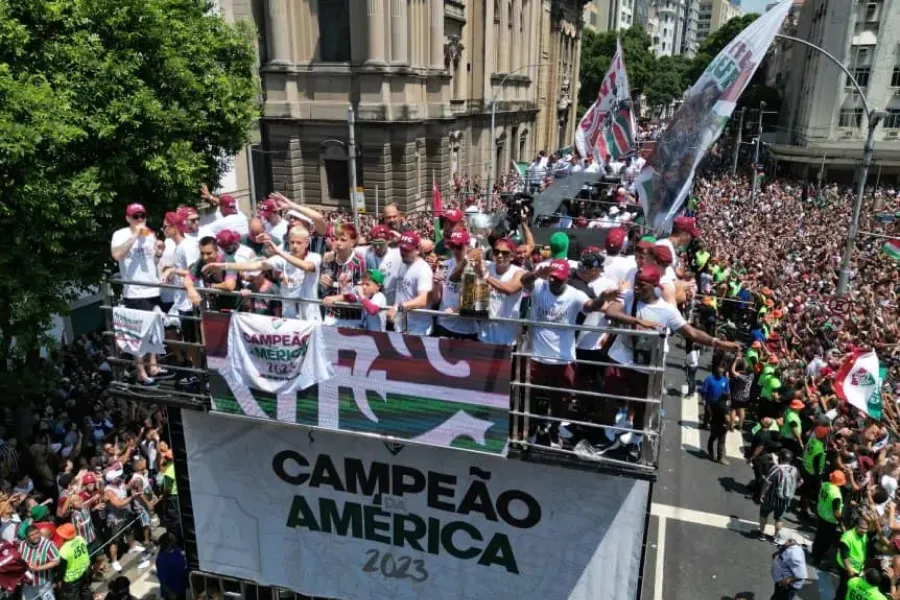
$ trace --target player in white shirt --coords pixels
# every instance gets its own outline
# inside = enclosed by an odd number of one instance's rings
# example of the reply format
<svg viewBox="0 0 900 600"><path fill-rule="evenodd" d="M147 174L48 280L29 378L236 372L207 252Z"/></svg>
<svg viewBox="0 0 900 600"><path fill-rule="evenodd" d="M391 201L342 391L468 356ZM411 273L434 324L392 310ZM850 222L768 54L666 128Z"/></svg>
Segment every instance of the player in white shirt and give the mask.
<svg viewBox="0 0 900 600"><path fill-rule="evenodd" d="M550 397L551 415L561 418L563 402L572 398L575 385L573 363L576 357L576 329L569 328L533 326L530 332L531 381L534 385L546 387L541 393ZM592 300L583 292L568 284L570 269L568 261L554 258L549 265L523 275L521 281L523 286L530 294L531 306L529 320L553 324L574 325L579 315L601 309L606 301L601 297ZM558 428L558 421L550 425L551 442ZM634 319L635 324L644 323Z"/></svg>
<svg viewBox="0 0 900 600"><path fill-rule="evenodd" d="M637 264L635 256L626 256L622 254L623 249L627 236L627 230L623 228L616 228L608 231L604 243L606 251L606 258L604 264L603 276L617 283L624 282L630 289L633 276L637 269Z"/></svg>
<svg viewBox="0 0 900 600"><path fill-rule="evenodd" d="M508 238L502 238L494 241L492 256L495 261L486 263L485 279L490 287L490 300L489 315L492 319L496 317L512 319L518 319L520 315L520 307L522 296L522 285L521 280L524 270L512 264L512 257L516 251L516 245ZM519 328L514 324L495 322L488 320L479 322L479 339L483 342L495 344L516 345Z"/></svg>
<svg viewBox="0 0 900 600"><path fill-rule="evenodd" d="M265 231L268 235L279 242L275 245L283 244L288 230L288 221L281 216L280 209L276 200L270 197L265 199L259 206L258 211L259 217L264 220L265 227Z"/></svg>
<svg viewBox="0 0 900 600"><path fill-rule="evenodd" d="M411 310L426 308L429 294L433 287L433 274L431 268L420 256L421 241L419 235L414 231L409 231L402 234L398 246L403 261L399 271L395 302L388 310L388 318L394 322L396 331L402 331L405 320L406 328L405 333L416 335L430 335L432 328L433 320L430 315L416 314L404 314Z"/></svg>
<svg viewBox="0 0 900 600"><path fill-rule="evenodd" d="M386 225L377 225L370 230L369 239L370 244L363 254L367 270L376 269L380 271L384 277L382 290L387 300L388 306L394 306L398 276L402 262L400 250L389 246L391 238L391 231Z"/></svg>
<svg viewBox="0 0 900 600"><path fill-rule="evenodd" d="M268 241L265 248L270 258L234 263L214 263L204 266L204 272L213 269L224 269L237 272L269 270L281 273L282 314L286 318L297 318L314 322L321 322L321 312L318 303L300 302L299 300L318 300L318 282L322 259L321 255L308 251L309 233L304 227L294 227L289 234L289 253Z"/></svg>
<svg viewBox="0 0 900 600"><path fill-rule="evenodd" d="M210 235L214 236L220 231L227 229L236 231L241 235L247 235L249 232L249 218L239 210L236 199L230 194L224 194L220 196L216 196L210 193L206 185L204 183L201 187L201 197L212 204L218 206L215 215L215 220L210 224L205 227L204 235Z"/></svg>
<svg viewBox="0 0 900 600"><path fill-rule="evenodd" d="M625 293L622 300L610 303L603 309L608 318L626 325L636 325L640 328L661 332L668 329L700 345L736 352L740 350L739 344L714 338L687 323L676 307L659 298L656 293L663 276L662 270L655 264L643 264L635 274L635 288ZM654 346L659 346L660 340L656 335L643 335L639 336L618 334L609 351L609 360L619 365L605 368L603 392L611 395L642 398L647 398L650 373L639 368L649 366ZM634 402L628 404L629 421L638 429L645 428L644 416L647 402Z"/></svg>
<svg viewBox="0 0 900 600"><path fill-rule="evenodd" d="M146 226L147 211L140 203L132 203L126 207L126 220L129 225L114 232L110 245L112 258L118 262L120 279L153 285L140 285L124 284L122 293L123 303L128 308L149 311L161 306L160 291L158 287L159 277L157 268L156 235ZM149 354L144 357L135 357L136 377L138 383L149 386L155 384L154 377L170 374L158 368L155 354Z"/></svg>
<svg viewBox="0 0 900 600"><path fill-rule="evenodd" d="M668 248L673 258L671 265L671 270L666 270L667 280L671 279L675 289L675 296L682 303L689 293L693 292L696 287L695 281L684 281L679 278L686 274L680 258L680 252L684 251L693 239L700 236L700 232L696 225L696 218L680 216L674 220L671 234L666 238L658 240L656 244Z"/></svg>
<svg viewBox="0 0 900 600"><path fill-rule="evenodd" d="M171 241L175 246L172 263L162 271L162 280L166 283L179 286L181 289L175 291L173 303L170 314L182 317L196 315L184 284L184 279L190 277L190 266L201 258L198 243L192 238L187 237L186 233L190 226L186 220L184 211L166 213L163 226L167 241ZM172 349L176 360L181 365L187 365L186 357L190 356L192 365L201 366L199 348L188 348L186 353L182 348L177 347ZM184 319L179 324L183 341L190 343L199 343L198 328L194 322Z"/></svg>
<svg viewBox="0 0 900 600"><path fill-rule="evenodd" d="M439 308L441 312L458 314L460 288L463 271L468 263L469 258L474 258L467 254L469 250L470 236L466 230L462 229L452 232L446 244L451 256L443 261L437 272L433 275L434 286L428 300L429 305L439 304ZM435 336L456 339L477 340L477 324L475 320L450 315L437 317ZM473 266L477 269L481 267L478 260Z"/></svg>

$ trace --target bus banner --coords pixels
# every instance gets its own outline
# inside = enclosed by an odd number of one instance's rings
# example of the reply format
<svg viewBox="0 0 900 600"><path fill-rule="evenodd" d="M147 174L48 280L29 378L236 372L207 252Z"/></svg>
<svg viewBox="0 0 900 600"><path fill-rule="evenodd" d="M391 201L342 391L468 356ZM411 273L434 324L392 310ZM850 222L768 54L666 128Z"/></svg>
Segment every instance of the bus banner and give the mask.
<svg viewBox="0 0 900 600"><path fill-rule="evenodd" d="M647 480L436 447L386 442L373 437L323 430L297 436L297 428L271 421L230 419L216 414L182 411L199 568L204 572L258 582L309 596L346 600L481 600L490 598L596 600L618 600L637 597L650 484Z"/></svg>
<svg viewBox="0 0 900 600"><path fill-rule="evenodd" d="M511 351L509 347L462 340L454 340L321 326L322 351L334 375L309 386L298 386L288 394L278 394L246 384L247 378L234 376L229 364L229 314L204 312L202 324L210 381L211 404L214 411L351 432L382 435L422 444L456 448L502 455L506 452L510 399Z"/></svg>

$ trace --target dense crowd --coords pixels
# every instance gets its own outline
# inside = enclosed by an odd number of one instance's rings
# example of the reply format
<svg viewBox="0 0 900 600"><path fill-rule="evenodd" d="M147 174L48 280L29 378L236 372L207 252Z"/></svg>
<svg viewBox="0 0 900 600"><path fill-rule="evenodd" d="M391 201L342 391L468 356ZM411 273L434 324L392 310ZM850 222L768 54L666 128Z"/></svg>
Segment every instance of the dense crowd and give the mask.
<svg viewBox="0 0 900 600"><path fill-rule="evenodd" d="M835 185L818 190L807 184L783 179L764 182L754 202L747 179L712 175L696 180L691 205L704 236L691 250L691 260L701 295L697 299L696 320L708 330L728 330L746 342L745 351L735 356L716 355L712 373L699 389L710 430L708 453L715 458L715 443L728 428L746 428L753 438L746 457L756 476L753 486L760 509L760 539L769 539L764 533L768 519L775 518L775 542L783 545L775 557L776 598L791 598L805 584L806 562L801 548L782 533L785 512L792 510L816 530L809 560L823 569L833 564L841 579L835 599L897 597L895 574L900 574L900 522L897 509L900 468L900 331L898 325L900 274L897 261L881 249L886 240L871 233L897 237L898 225L878 222L876 212L897 213L900 208L895 190L869 190L853 257L849 294L842 298L834 295L855 192ZM877 420L838 398L834 386L842 364L853 356L873 350L878 354L885 383L881 391L883 415ZM695 373L697 358L688 354L688 374ZM836 549L834 564L827 560Z"/></svg>

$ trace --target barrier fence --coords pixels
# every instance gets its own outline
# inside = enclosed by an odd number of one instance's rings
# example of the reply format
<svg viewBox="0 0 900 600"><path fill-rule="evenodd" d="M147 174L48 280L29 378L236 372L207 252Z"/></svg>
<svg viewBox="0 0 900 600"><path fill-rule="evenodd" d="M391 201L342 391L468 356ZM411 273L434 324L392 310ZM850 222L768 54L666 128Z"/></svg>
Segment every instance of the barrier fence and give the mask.
<svg viewBox="0 0 900 600"><path fill-rule="evenodd" d="M105 335L110 338L115 392L134 398L201 411L215 411L377 436L397 442L410 442L498 454L540 456L564 462L574 460L654 476L658 461L666 335L660 332L503 318L475 319L477 328L488 324L515 327L515 345L507 346L471 341L404 334L410 316L446 317L448 313L423 309L400 313L398 331L376 332L320 325L333 376L290 394L279 394L242 380L242 373L235 374L228 334L237 313L200 308L193 316L180 316L181 321L201 324L199 342L187 342L167 334L166 351L197 350L201 363L189 367L161 360L165 367L178 375L199 376L208 386L187 388L164 384L152 389L131 380L126 369L134 362L119 351L112 315L119 302L113 288L122 284L184 290L178 286L113 279L104 286L108 327ZM611 386L610 371L622 372L621 366L600 351L582 352L565 366L547 366L560 357L535 354L531 341L536 331L554 331L561 335L617 337L646 364L627 366L627 386ZM273 296L197 288L200 294L273 300ZM322 301L290 298L291 302L320 306ZM336 308L359 309L359 304L335 303Z"/></svg>

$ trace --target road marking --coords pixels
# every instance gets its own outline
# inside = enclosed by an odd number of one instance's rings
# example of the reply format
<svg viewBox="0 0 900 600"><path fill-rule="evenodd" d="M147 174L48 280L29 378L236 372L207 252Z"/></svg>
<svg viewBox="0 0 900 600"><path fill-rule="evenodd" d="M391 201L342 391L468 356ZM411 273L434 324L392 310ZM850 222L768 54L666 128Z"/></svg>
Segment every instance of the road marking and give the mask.
<svg viewBox="0 0 900 600"><path fill-rule="evenodd" d="M666 540L666 525L667 519L664 517L659 517L658 522L658 529L656 555L656 560L654 578L654 589L653 600L662 600L663 596L664 566L664 556Z"/></svg>
<svg viewBox="0 0 900 600"><path fill-rule="evenodd" d="M682 448L686 451L699 452L703 451L701 445L701 435L699 427L700 420L699 409L699 403L691 397L680 399L681 407L681 432ZM740 431L729 431L726 435L726 457L740 460L745 457L742 451L743 439Z"/></svg>
<svg viewBox="0 0 900 600"><path fill-rule="evenodd" d="M671 519L701 525L747 533L756 531L759 523L730 516L721 515L685 508L655 503L651 507L651 515L664 519ZM789 531L792 537L804 545L811 545L811 541L798 531L784 527L784 531ZM774 535L774 526L770 521L766 527L766 535Z"/></svg>

